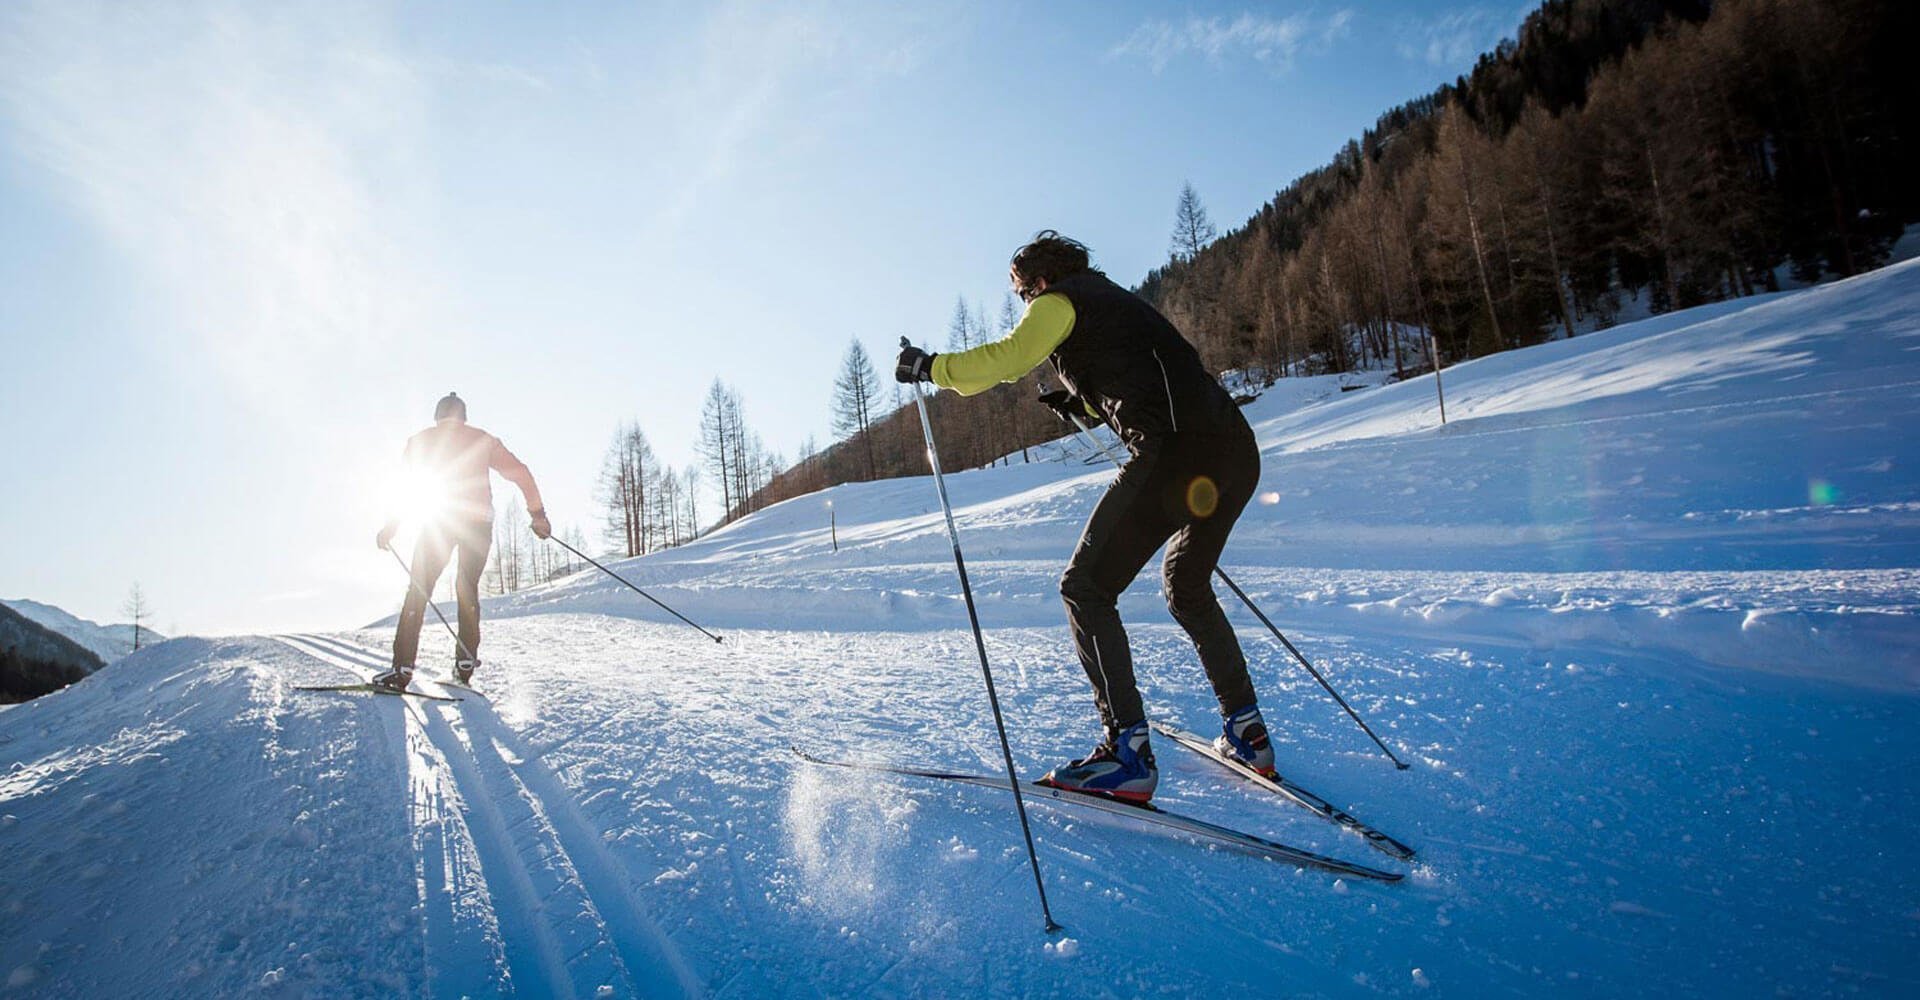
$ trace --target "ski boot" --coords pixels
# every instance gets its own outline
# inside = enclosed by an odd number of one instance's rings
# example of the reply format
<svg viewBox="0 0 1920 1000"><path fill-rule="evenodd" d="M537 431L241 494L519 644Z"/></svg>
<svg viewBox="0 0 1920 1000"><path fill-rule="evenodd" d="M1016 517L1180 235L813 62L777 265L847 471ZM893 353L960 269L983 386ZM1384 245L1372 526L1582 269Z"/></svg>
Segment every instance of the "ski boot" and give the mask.
<svg viewBox="0 0 1920 1000"><path fill-rule="evenodd" d="M371 683L375 688L394 693L403 693L408 689L413 671L411 667L396 666L388 671L379 675L372 679Z"/></svg>
<svg viewBox="0 0 1920 1000"><path fill-rule="evenodd" d="M1071 791L1093 794L1143 806L1149 801L1157 785L1157 766L1148 741L1148 725L1143 721L1132 725L1115 734L1111 733L1087 756L1052 770L1039 780L1039 784Z"/></svg>
<svg viewBox="0 0 1920 1000"><path fill-rule="evenodd" d="M1226 716L1223 723L1223 735L1214 740L1214 747L1221 755L1238 761L1269 778L1277 777L1269 735L1257 705L1249 705Z"/></svg>
<svg viewBox="0 0 1920 1000"><path fill-rule="evenodd" d="M471 687L471 678L479 663L478 659L466 658L456 659L452 674L454 683L464 687Z"/></svg>

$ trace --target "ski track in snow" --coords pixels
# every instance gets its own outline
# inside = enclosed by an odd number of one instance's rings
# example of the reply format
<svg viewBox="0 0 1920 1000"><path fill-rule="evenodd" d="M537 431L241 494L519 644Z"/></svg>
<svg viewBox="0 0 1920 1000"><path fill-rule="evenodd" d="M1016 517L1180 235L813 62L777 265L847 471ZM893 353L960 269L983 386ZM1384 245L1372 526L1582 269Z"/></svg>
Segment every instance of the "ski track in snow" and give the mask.
<svg viewBox="0 0 1920 1000"><path fill-rule="evenodd" d="M516 749L517 740L489 717L484 696L454 688L441 688L466 700L460 707L403 697L408 752L414 779L417 845L423 852L422 895L429 917L428 940L448 952L429 961L429 968L478 975L474 980L430 984L437 995L460 996L488 992L503 958L517 992L532 996L657 996L668 990L696 996L700 987L685 962L634 903L621 875L607 864L597 832L587 826L544 766ZM285 643L323 662L369 677L388 665L379 652L326 636L281 637ZM479 897L489 910L479 920L491 934L483 954L472 954L474 917L458 913L465 896Z"/></svg>
<svg viewBox="0 0 1920 1000"><path fill-rule="evenodd" d="M1157 741L1163 807L1326 854L1409 873L1395 886L1334 878L1106 817L1034 806L1032 831L1062 938L1044 937L1011 799L1004 792L806 765L786 752L999 775L1002 765L932 483L924 478L853 484L770 507L679 549L612 565L727 640L715 645L591 571L489 602L481 687L458 703L290 690L381 670L391 627L271 639L173 639L0 717L0 996L897 996L1914 995L1920 992L1920 867L1910 851L1920 795L1920 497L1920 262L1817 289L1695 309L1448 369L1449 425L1439 428L1429 380L1340 393L1334 379L1283 382L1247 410L1263 445L1263 501L1242 518L1224 566L1413 769L1397 773L1254 619L1229 602L1285 775L1419 852L1408 866L1168 741ZM1095 735L1087 688L1060 621L1059 568L1111 471L1070 438L1033 451L1046 460L948 477L1017 766L1026 777L1087 750ZM1150 715L1210 735L1218 716L1189 643L1167 619L1151 567L1121 601ZM839 515L839 552L829 545L825 499Z"/></svg>
<svg viewBox="0 0 1920 1000"><path fill-rule="evenodd" d="M103 676L64 695L58 720L36 708L10 711L0 768L13 782L0 795L0 975L15 994L57 996L231 996L259 992L265 985L367 997L420 994L426 976L418 949L403 946L415 905L403 757L375 715L314 703L288 692L285 679L300 658L261 641L181 639L141 651L138 669ZM98 727L113 737L93 745L72 743L65 732L73 724Z"/></svg>

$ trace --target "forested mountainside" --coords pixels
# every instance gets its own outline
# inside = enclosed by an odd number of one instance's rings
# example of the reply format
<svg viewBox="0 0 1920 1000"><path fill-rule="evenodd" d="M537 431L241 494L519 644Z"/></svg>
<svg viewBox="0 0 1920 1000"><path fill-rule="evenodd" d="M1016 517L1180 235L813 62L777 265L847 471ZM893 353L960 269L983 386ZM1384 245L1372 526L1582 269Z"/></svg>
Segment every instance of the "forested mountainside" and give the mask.
<svg viewBox="0 0 1920 1000"><path fill-rule="evenodd" d="M1609 325L1626 305L1652 313L1866 270L1883 262L1896 235L1919 214L1912 74L1904 63L1916 25L1915 5L1893 0L1718 0L1552 0L1527 17L1515 39L1482 56L1472 73L1389 112L1325 166L1293 182L1244 225L1188 258L1172 260L1141 287L1218 366L1340 372L1366 363L1413 366L1426 360L1392 356L1397 323L1433 331L1445 363Z"/></svg>

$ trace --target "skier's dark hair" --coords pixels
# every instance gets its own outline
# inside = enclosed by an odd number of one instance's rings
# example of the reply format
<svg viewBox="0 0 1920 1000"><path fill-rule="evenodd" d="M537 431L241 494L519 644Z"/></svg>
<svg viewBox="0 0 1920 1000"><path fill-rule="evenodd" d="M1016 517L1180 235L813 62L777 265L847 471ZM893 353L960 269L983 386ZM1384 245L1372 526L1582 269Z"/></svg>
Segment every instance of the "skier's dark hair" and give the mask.
<svg viewBox="0 0 1920 1000"><path fill-rule="evenodd" d="M453 418L465 422L467 418L467 410L465 402L458 397L456 393L450 392L447 396L443 397L436 405L434 416L436 421L444 419Z"/></svg>
<svg viewBox="0 0 1920 1000"><path fill-rule="evenodd" d="M1010 262L1017 291L1023 299L1031 300L1037 292L1037 283L1043 280L1049 284L1090 270L1090 252L1084 244L1049 229L1036 233L1032 240L1014 253Z"/></svg>

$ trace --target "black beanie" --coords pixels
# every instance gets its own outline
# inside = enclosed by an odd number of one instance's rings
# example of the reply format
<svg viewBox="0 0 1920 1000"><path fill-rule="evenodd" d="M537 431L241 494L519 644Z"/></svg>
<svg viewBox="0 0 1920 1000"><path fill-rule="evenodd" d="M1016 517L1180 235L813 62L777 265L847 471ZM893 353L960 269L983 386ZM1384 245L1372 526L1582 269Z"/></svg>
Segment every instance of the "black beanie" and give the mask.
<svg viewBox="0 0 1920 1000"><path fill-rule="evenodd" d="M456 393L451 392L437 403L434 415L435 421L452 418L465 422L467 417L467 410L464 401L458 397Z"/></svg>

